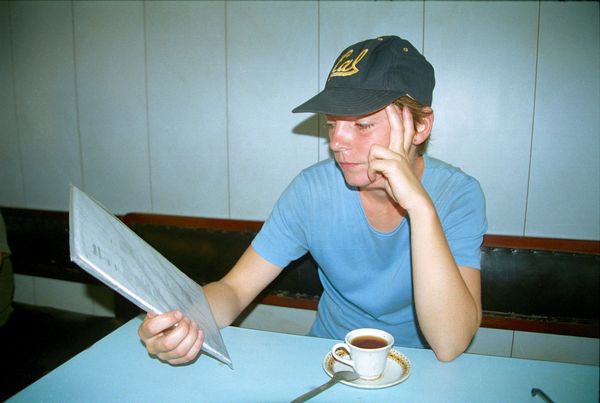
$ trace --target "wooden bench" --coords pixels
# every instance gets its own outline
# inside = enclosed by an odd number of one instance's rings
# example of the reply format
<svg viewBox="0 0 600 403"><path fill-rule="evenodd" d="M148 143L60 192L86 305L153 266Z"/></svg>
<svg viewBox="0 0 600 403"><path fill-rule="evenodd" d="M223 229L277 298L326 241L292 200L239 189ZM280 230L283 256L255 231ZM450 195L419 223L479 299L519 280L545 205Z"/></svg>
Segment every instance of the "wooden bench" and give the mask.
<svg viewBox="0 0 600 403"><path fill-rule="evenodd" d="M482 246L482 298L484 313L482 326L486 327L599 338L599 304L600 241L588 241L487 235ZM222 277L242 254L262 225L261 221L233 220L132 213L119 217L134 231L190 277L201 285ZM88 283L97 283L95 279L69 261L68 238L68 213L8 208L1 208L6 222L14 269L16 273ZM318 278L315 261L308 254L291 264L257 299L257 303L308 309L316 309L322 289ZM123 298L117 297L116 312L118 319L125 320L140 311Z"/></svg>

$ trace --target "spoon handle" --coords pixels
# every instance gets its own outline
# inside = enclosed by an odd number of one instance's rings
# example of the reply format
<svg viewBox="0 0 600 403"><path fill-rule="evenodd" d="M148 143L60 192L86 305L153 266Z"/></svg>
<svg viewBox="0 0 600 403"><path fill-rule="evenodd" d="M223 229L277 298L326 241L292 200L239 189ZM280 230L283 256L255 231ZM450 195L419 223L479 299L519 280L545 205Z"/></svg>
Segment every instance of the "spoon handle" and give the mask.
<svg viewBox="0 0 600 403"><path fill-rule="evenodd" d="M304 402L309 399L315 396L329 388L339 381L340 380L336 377L332 377L329 381L314 389L298 397L291 402L292 403L299 403Z"/></svg>
<svg viewBox="0 0 600 403"><path fill-rule="evenodd" d="M531 396L540 396L545 402L550 403L554 403L552 399L543 391L540 389L535 387L531 389Z"/></svg>

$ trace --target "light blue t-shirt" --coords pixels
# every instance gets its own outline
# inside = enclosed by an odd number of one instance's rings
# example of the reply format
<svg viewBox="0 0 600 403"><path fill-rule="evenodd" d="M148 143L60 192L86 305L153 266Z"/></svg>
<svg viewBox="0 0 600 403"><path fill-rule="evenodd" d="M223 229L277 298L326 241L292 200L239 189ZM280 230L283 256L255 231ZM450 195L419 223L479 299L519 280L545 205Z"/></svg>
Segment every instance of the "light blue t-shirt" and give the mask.
<svg viewBox="0 0 600 403"><path fill-rule="evenodd" d="M342 339L349 330L364 327L381 328L393 334L397 345L416 347L426 346L425 340L419 332L413 303L410 242L410 216L403 219L398 227L390 232L380 232L370 225L362 207L357 189L347 185L342 174L334 160L329 159L316 164L302 171L286 189L276 204L270 216L251 244L257 253L270 262L283 268L309 251L318 264L320 277L324 290L320 300L316 319L310 332L314 336ZM436 159L424 156L425 168L421 181L434 203L451 250L458 265L480 269L480 248L487 226L484 195L478 182L458 169Z"/></svg>

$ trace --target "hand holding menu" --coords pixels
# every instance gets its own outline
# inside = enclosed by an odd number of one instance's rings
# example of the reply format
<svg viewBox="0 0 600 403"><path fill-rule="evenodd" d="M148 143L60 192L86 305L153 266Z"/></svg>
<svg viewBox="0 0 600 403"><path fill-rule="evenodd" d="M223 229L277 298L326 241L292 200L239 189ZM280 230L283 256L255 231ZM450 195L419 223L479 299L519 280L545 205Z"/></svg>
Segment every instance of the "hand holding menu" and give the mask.
<svg viewBox="0 0 600 403"><path fill-rule="evenodd" d="M72 261L145 311L160 314L177 309L204 330L205 338L202 350L230 367L233 367L217 325L201 287L178 269L124 224L77 187L71 185L70 212L70 252Z"/></svg>

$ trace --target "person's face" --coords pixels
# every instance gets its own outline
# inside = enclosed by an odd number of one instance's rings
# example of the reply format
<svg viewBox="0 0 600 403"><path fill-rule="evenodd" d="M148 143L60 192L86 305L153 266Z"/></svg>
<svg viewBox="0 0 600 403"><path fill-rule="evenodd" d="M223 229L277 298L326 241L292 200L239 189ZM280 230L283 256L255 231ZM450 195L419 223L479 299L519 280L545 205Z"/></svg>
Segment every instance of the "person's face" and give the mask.
<svg viewBox="0 0 600 403"><path fill-rule="evenodd" d="M367 174L369 152L372 145L377 144L387 147L389 145L390 125L385 109L368 115L350 117L326 115L329 132L330 149L334 152L335 159L342 171L348 185L359 187L365 187L371 184Z"/></svg>

